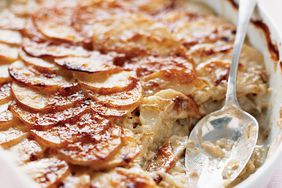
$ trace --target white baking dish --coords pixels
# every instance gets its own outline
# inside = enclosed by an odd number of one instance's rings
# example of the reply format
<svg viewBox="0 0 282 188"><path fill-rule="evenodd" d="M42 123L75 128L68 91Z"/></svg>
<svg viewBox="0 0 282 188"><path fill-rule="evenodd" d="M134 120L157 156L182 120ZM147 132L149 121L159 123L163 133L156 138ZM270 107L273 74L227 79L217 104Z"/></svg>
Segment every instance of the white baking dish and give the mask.
<svg viewBox="0 0 282 188"><path fill-rule="evenodd" d="M266 161L257 171L244 181L237 186L239 188L265 188L270 180L271 176L275 169L275 164L279 164L280 160L282 160L282 147L281 143L282 139L282 110L281 106L282 98L282 64L280 54L282 54L282 36L263 5L263 3L259 3L258 7L256 10L253 20L258 21L252 23L249 28L248 35L249 43L263 53L266 67L270 80L270 87L272 90L267 114L268 124L271 128L271 132L267 141L270 145L270 149ZM238 9L235 2L231 0L198 0L203 2L216 11L220 15L232 22L236 24Z"/></svg>
<svg viewBox="0 0 282 188"><path fill-rule="evenodd" d="M270 135L267 141L270 145L270 148L266 162L252 175L236 187L242 188L255 188L266 187L271 177L272 172L275 170L275 164L277 164L279 160L282 160L282 147L281 143L282 139L282 97L282 66L281 57L279 57L279 51L282 55L282 38L274 24L263 7L259 5L256 11L255 19L262 21L256 23L264 23L265 29L264 31L261 26L251 24L249 29L248 36L249 40L252 45L263 53L266 67L270 78L270 86L272 89L269 105L268 116L269 125L271 129ZM20 187L25 188L35 187L31 180L24 174L18 171L17 167L11 162L9 154L6 154L5 151L0 150L0 177L1 187L12 188ZM218 14L235 23L237 15L237 8L232 0L197 0L205 3L217 12ZM277 52L272 48L277 47ZM268 28L269 32L266 32Z"/></svg>

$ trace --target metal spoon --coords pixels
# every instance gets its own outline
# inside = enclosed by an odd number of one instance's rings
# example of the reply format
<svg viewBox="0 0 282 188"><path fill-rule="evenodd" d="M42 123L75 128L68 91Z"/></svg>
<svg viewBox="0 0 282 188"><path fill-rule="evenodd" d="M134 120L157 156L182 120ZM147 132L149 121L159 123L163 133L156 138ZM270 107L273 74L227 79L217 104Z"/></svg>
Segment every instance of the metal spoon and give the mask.
<svg viewBox="0 0 282 188"><path fill-rule="evenodd" d="M185 164L189 178L193 187L204 187L215 188L227 186L229 184L237 177L246 165L252 154L257 141L259 125L255 118L240 108L236 95L236 82L239 58L240 53L243 45L247 30L249 21L256 4L256 0L240 0L239 15L237 26L237 30L232 57L232 63L230 69L226 98L224 107L218 111L211 113L200 120L190 134L185 156Z"/></svg>

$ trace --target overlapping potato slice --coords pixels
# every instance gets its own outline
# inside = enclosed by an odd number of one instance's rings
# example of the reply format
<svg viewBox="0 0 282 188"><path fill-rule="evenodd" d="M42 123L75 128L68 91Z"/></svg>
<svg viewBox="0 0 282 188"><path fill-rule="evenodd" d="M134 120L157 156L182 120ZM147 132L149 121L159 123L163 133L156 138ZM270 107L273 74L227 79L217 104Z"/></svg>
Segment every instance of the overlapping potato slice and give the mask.
<svg viewBox="0 0 282 188"><path fill-rule="evenodd" d="M148 164L145 165L145 169L148 171L162 171L166 172L173 168L175 164L183 154L185 150L187 143L187 137L172 136L172 137L168 138L170 139L163 144L158 150L156 154L153 159L150 160Z"/></svg>
<svg viewBox="0 0 282 188"><path fill-rule="evenodd" d="M15 155L19 163L24 163L26 162L35 160L43 156L44 149L39 145L36 141L28 139L26 139L24 140L18 144L11 147L9 150L11 152Z"/></svg>
<svg viewBox="0 0 282 188"><path fill-rule="evenodd" d="M7 44L16 45L20 45L22 43L22 39L21 34L17 31L8 30L0 29L0 41Z"/></svg>
<svg viewBox="0 0 282 188"><path fill-rule="evenodd" d="M102 105L114 108L121 109L133 109L137 107L141 101L143 96L143 90L141 85L138 81L137 84L131 89L127 91L124 91L116 93L105 95L98 94L93 92L89 92L88 95L94 100L98 103L102 104Z"/></svg>
<svg viewBox="0 0 282 188"><path fill-rule="evenodd" d="M232 47L233 49L232 43L222 42L219 42L215 43L211 43L197 44L190 48L188 52L189 56L191 56L193 59L196 65L212 60L213 61L217 61L221 60L226 61L231 61L231 57Z"/></svg>
<svg viewBox="0 0 282 188"><path fill-rule="evenodd" d="M43 35L35 26L33 20L30 18L26 20L26 22L25 26L21 32L24 38L28 38L23 40L23 42L26 41L24 42L29 42L30 39L32 41L36 42L40 42L39 43L48 41L48 38ZM29 39L29 40L26 40L28 39Z"/></svg>
<svg viewBox="0 0 282 188"><path fill-rule="evenodd" d="M68 108L72 107L79 103L84 99L85 99L84 95L82 91L69 91L67 95L63 94L57 93L49 95L22 85L15 82L13 82L11 87L13 95L17 101L19 103L25 107L31 110L43 112L45 112L53 110L64 110Z"/></svg>
<svg viewBox="0 0 282 188"><path fill-rule="evenodd" d="M189 130L189 126L180 126L174 123L178 120L189 118L199 118L199 110L197 105L192 99L177 91L170 89L158 92L154 95L144 98L139 108L140 110L140 121L142 125L143 137L143 149L145 154L144 156L153 151L154 153L173 133L176 127L178 131L178 135L185 136Z"/></svg>
<svg viewBox="0 0 282 188"><path fill-rule="evenodd" d="M76 56L87 56L90 54L80 46L76 46L69 44L62 43L55 45L57 44L51 44L47 42L43 43L39 43L29 40L24 40L23 43L23 50L28 54L35 57L57 57Z"/></svg>
<svg viewBox="0 0 282 188"><path fill-rule="evenodd" d="M83 88L88 89L96 93L104 95L111 94L119 92L121 92L129 90L133 88L138 84L138 80L135 76L135 72L131 71L120 70L120 71L111 72L107 73L108 72L95 73L91 74L91 75L83 73L83 74L79 73L74 76L78 79L78 80L80 84Z"/></svg>
<svg viewBox="0 0 282 188"><path fill-rule="evenodd" d="M206 85L204 81L199 79L198 78L194 69L193 62L189 57L184 58L171 56L167 57L160 57L148 56L146 57L141 57L135 58L123 64L123 67L128 69L135 70L138 76L142 78L145 95L149 95L153 94L158 91L164 89L174 89L182 92L187 95L193 93L195 90L200 89Z"/></svg>
<svg viewBox="0 0 282 188"><path fill-rule="evenodd" d="M56 125L64 123L68 123L75 120L87 112L90 106L90 105L89 101L84 101L83 103L67 109L66 110L51 112L45 113L41 113L37 112L37 113L28 111L23 109L16 104L12 104L10 107L11 111L21 120L26 124L32 128L39 130L45 130L50 128Z"/></svg>
<svg viewBox="0 0 282 188"><path fill-rule="evenodd" d="M95 101L91 101L91 108L94 112L106 117L112 118L118 118L122 117L131 112L136 108L132 107L134 108L125 109L122 109L110 107L104 105L96 102Z"/></svg>
<svg viewBox="0 0 282 188"><path fill-rule="evenodd" d="M93 27L93 26L97 21L112 17L116 15L117 14L122 14L125 12L121 9L118 9L115 1L107 0L102 1L98 0L100 1L89 1L81 2L81 6L77 6L74 10L73 15L73 26L75 30L82 34L85 38L85 39L89 39L91 41L94 32Z"/></svg>
<svg viewBox="0 0 282 188"><path fill-rule="evenodd" d="M76 84L72 78L71 77L63 76L56 74L43 74L36 70L31 67L27 67L23 62L19 61L18 61L14 63L9 67L9 72L12 78L21 83L29 86L33 86L41 89L48 92L54 92L65 89L70 88L75 86Z"/></svg>
<svg viewBox="0 0 282 188"><path fill-rule="evenodd" d="M114 51L132 56L132 55L149 54L162 56L171 55L184 55L185 53L184 47L182 46L170 32L167 27L159 23L155 22L151 19L142 14L132 14L126 13L115 15L109 18L101 19L96 21L93 27L93 48L104 51Z"/></svg>
<svg viewBox="0 0 282 188"><path fill-rule="evenodd" d="M28 136L28 132L26 132L26 130L24 126L18 125L14 125L14 127L12 127L6 130L0 131L0 146L7 148L17 144L23 140Z"/></svg>
<svg viewBox="0 0 282 188"><path fill-rule="evenodd" d="M73 7L65 7L57 6L59 7L54 7L41 9L36 13L38 14L34 14L34 22L39 31L46 36L53 39L66 40L64 41L77 42L82 41L83 39L72 27L72 19Z"/></svg>
<svg viewBox="0 0 282 188"><path fill-rule="evenodd" d="M18 120L13 114L10 110L8 110L10 103L11 102L6 102L8 103L1 104L0 107L0 130L3 130L16 125L20 123L19 122Z"/></svg>
<svg viewBox="0 0 282 188"><path fill-rule="evenodd" d="M90 57L76 57L72 56L63 58L56 58L55 61L58 64L70 70L76 71L89 73L106 72L110 72L115 70L119 68L113 65L114 58L114 54L109 54L105 55L95 51L88 56Z"/></svg>
<svg viewBox="0 0 282 188"><path fill-rule="evenodd" d="M65 146L69 143L73 143L79 140L81 141L86 140L92 140L93 142L99 140L99 135L102 135L109 128L110 124L109 120L103 118L97 114L91 113L86 113L79 118L75 123L65 124L60 125L56 126L44 131L36 130L31 130L31 133L35 138L38 142L47 147L61 147Z"/></svg>
<svg viewBox="0 0 282 188"><path fill-rule="evenodd" d="M161 15L160 20L165 23L171 28L173 28L172 32L177 39L188 48L196 44L201 43L205 43L221 41L233 41L234 39L235 29L234 25L227 22L223 19L212 15L210 15L188 14L184 12L172 11L167 14Z"/></svg>
<svg viewBox="0 0 282 188"><path fill-rule="evenodd" d="M83 165L90 165L94 167L99 164L104 162L115 155L119 150L122 146L122 131L120 127L119 126L111 125L103 134L99 135L98 134L96 139L94 142L90 139L82 142L83 141L74 142L76 143L69 144L65 147L58 150L58 154L59 154L61 158L72 164Z"/></svg>
<svg viewBox="0 0 282 188"><path fill-rule="evenodd" d="M9 69L9 65L5 64L6 65L0 65L0 84L3 84L11 81L12 79L9 74L8 67Z"/></svg>
<svg viewBox="0 0 282 188"><path fill-rule="evenodd" d="M2 85L0 83L0 105L8 102L11 98L11 85L10 83L6 83Z"/></svg>
<svg viewBox="0 0 282 188"><path fill-rule="evenodd" d="M25 20L22 18L15 16L12 12L8 10L3 10L5 11L1 11L0 16L0 28L3 29L19 30L23 29L25 24Z"/></svg>
<svg viewBox="0 0 282 188"><path fill-rule="evenodd" d="M197 72L202 76L208 76L215 85L217 85L221 83L223 81L227 81L228 79L229 70L230 66L230 62L218 61L211 61L209 62L203 63L198 66L197 68Z"/></svg>
<svg viewBox="0 0 282 188"><path fill-rule="evenodd" d="M196 117L199 118L200 116L200 114L198 106L194 99L190 97L183 94L183 93L170 89L166 89L168 90L162 90L154 95L161 98L161 100L166 100L172 102L173 106L173 107L170 112L172 117L177 118L182 118L186 116ZM146 100L142 103L145 104L149 104ZM150 101L154 103L156 101ZM161 105L161 103L158 104Z"/></svg>
<svg viewBox="0 0 282 188"><path fill-rule="evenodd" d="M64 180L69 174L69 169L68 164L64 161L60 160L56 158L45 158L39 160L30 162L21 167L22 168L26 174L30 176L34 181L38 183L40 187L44 188L57 187L60 182Z"/></svg>
<svg viewBox="0 0 282 188"><path fill-rule="evenodd" d="M134 70L136 71L138 76L141 77L147 76L153 73L160 72L158 71L178 70L182 70L187 73L187 79L191 79L192 80L195 76L194 70L193 63L192 59L188 58L189 57L185 58L171 56L167 57L162 57L147 56L143 57L140 57L134 58L129 61L125 62L123 65L124 68Z"/></svg>
<svg viewBox="0 0 282 188"><path fill-rule="evenodd" d="M69 176L60 184L60 188L90 188L90 175L85 173L86 174L71 175Z"/></svg>
<svg viewBox="0 0 282 188"><path fill-rule="evenodd" d="M16 15L20 17L27 17L34 13L35 13L36 9L37 10L40 3L41 2L33 1L35 0L20 1L16 0L12 0L9 5L9 9Z"/></svg>
<svg viewBox="0 0 282 188"><path fill-rule="evenodd" d="M91 186L97 188L105 188L103 187L112 188L117 188L115 187L122 188L134 187L151 188L156 188L158 187L154 181L147 172L137 167L129 169L120 168L116 168L116 169L106 173L102 172L94 174L91 180Z"/></svg>
<svg viewBox="0 0 282 188"><path fill-rule="evenodd" d="M128 10L137 11L143 11L149 14L155 15L156 14L167 9L172 6L174 6L175 2L168 0L138 0L133 2L129 0L124 0L120 1L116 1L121 4L122 7Z"/></svg>
<svg viewBox="0 0 282 188"><path fill-rule="evenodd" d="M33 67L35 69L41 72L51 73L55 73L59 71L59 67L52 63L48 61L41 58L32 57L27 54L22 50L19 53L20 57L24 63L28 65Z"/></svg>
<svg viewBox="0 0 282 188"><path fill-rule="evenodd" d="M7 44L1 43L0 44L0 62L1 60L0 64L5 63L10 63L16 60L17 60L18 56L18 48Z"/></svg>
<svg viewBox="0 0 282 188"><path fill-rule="evenodd" d="M190 95L194 93L194 92L203 88L207 85L206 81L203 80L194 75L196 74L194 73L189 74L184 70L171 69L169 70L164 70L157 72L151 74L143 78L143 82L142 84L145 92L145 96L151 95L161 90L166 89L173 89L180 92L184 93L186 95Z"/></svg>
<svg viewBox="0 0 282 188"><path fill-rule="evenodd" d="M140 154L141 150L141 148L137 142L137 141L131 131L124 129L124 134L122 138L123 144L122 148L110 159L101 163L98 164L92 167L92 169L97 170L101 170L101 169L105 170L106 169L110 169L114 168L118 166L120 167L123 166L127 166Z"/></svg>

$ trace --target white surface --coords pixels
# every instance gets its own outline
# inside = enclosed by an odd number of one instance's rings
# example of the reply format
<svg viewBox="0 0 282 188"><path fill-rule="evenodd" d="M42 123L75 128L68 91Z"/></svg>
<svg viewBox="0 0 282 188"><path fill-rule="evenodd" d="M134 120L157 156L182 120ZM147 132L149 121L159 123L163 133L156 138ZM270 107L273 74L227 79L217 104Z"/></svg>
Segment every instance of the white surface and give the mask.
<svg viewBox="0 0 282 188"><path fill-rule="evenodd" d="M261 6L266 9L267 12L270 17L277 27L281 35L282 35L282 18L281 20L282 12L282 1L280 0L260 0ZM282 186L282 160L281 158L279 165L278 163L276 168L277 168L274 172L270 182L267 188L281 188Z"/></svg>
<svg viewBox="0 0 282 188"><path fill-rule="evenodd" d="M281 9L282 7L282 0L259 0L259 3L262 5L260 6L266 9L268 14L275 23L277 26L280 32L281 35L282 33L282 17L281 19L282 13Z"/></svg>

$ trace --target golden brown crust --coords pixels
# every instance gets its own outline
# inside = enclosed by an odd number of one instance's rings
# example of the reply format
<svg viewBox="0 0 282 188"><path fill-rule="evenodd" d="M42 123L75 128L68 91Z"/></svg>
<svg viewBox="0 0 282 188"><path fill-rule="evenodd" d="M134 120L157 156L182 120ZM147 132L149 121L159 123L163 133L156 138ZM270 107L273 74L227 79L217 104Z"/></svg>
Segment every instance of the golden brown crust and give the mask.
<svg viewBox="0 0 282 188"><path fill-rule="evenodd" d="M39 160L26 163L22 168L30 177L42 187L47 187L45 188L53 187L58 184L65 178L69 175L69 168L66 162L58 159L56 158L44 158L46 159L41 159Z"/></svg>

